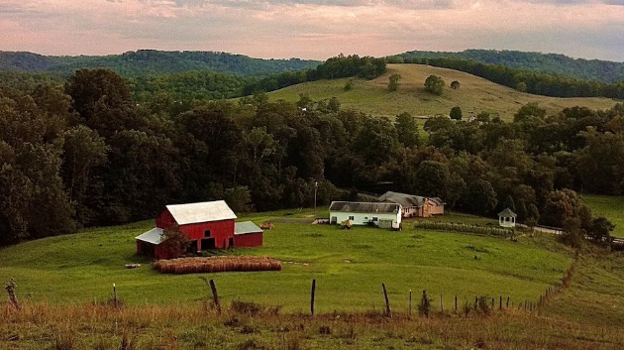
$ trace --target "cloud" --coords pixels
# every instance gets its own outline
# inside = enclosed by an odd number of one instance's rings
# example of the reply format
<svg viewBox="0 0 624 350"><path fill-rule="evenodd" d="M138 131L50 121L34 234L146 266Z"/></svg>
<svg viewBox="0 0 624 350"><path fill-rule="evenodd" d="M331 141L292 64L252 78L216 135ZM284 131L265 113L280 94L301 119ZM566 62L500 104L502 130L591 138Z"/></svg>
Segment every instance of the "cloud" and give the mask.
<svg viewBox="0 0 624 350"><path fill-rule="evenodd" d="M204 50L227 51L261 57L297 57L323 59L342 52L375 55L385 55L411 50L460 50L471 48L515 49L564 53L578 57L624 60L624 45L621 33L624 26L624 1L604 0L500 0L413 0L175 0L5 0L0 12L0 30L3 34L0 50L26 50L50 54L96 54L115 53L143 48L178 50Z"/></svg>

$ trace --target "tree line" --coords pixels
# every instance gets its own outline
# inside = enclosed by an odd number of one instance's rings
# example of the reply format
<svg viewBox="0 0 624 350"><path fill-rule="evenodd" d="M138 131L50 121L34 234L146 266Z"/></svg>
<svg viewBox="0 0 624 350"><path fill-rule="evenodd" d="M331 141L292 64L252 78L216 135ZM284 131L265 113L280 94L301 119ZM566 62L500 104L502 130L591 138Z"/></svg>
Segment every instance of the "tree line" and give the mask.
<svg viewBox="0 0 624 350"><path fill-rule="evenodd" d="M452 58L396 58L389 58L389 63L408 63L423 64L453 69L473 74L499 84L516 89L522 92L555 97L602 97L624 99L624 80L612 83L604 83L597 80L583 80L561 75L557 75L525 70L516 69L501 65L488 64L475 61Z"/></svg>
<svg viewBox="0 0 624 350"><path fill-rule="evenodd" d="M535 52L526 52L507 50L484 50L471 49L458 52L442 52L412 51L393 56L388 59L395 61L403 59L427 59L448 58L477 61L486 64L501 65L516 69L539 72L549 74L561 75L584 80L596 80L607 83L613 83L624 79L624 63L600 60L575 59L561 54L546 54Z"/></svg>
<svg viewBox="0 0 624 350"><path fill-rule="evenodd" d="M266 210L312 206L317 181L319 205L350 197L337 188L372 189L381 187L426 196L440 196L450 208L482 215L492 215L511 205L522 219L554 226L563 226L580 233L597 232L607 224L594 218L574 189L603 194L623 194L624 183L624 104L604 112L572 107L550 117L537 105L522 106L511 124L483 113L472 122L458 122L442 117L429 119L421 132L409 113L398 115L395 121L367 116L355 110L343 110L338 99L315 101L302 94L298 102L271 101L262 93L240 99L237 103L222 100L179 103L160 94L137 105L125 80L110 70L79 70L60 87L40 85L31 90L0 89L0 198L0 242L7 245L21 240L74 232L78 227L111 225L152 218L168 204L225 199L235 211Z"/></svg>

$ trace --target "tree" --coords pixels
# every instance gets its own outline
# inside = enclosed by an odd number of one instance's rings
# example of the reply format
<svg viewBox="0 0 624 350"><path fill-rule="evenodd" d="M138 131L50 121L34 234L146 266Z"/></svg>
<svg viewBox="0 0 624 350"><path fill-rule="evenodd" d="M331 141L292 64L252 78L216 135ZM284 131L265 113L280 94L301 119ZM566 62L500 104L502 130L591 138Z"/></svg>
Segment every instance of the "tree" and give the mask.
<svg viewBox="0 0 624 350"><path fill-rule="evenodd" d="M527 213L526 215L527 219L532 219L536 221L534 222L539 222L540 216L539 210L535 204L531 203L528 207L527 209Z"/></svg>
<svg viewBox="0 0 624 350"><path fill-rule="evenodd" d="M505 204L506 207L515 212L516 212L516 207L512 195L511 197L510 195L506 197Z"/></svg>
<svg viewBox="0 0 624 350"><path fill-rule="evenodd" d="M462 111L460 107L456 106L457 107L453 107L450 112L450 118L456 120L461 120L462 118Z"/></svg>
<svg viewBox="0 0 624 350"><path fill-rule="evenodd" d="M518 112L514 116L514 123L521 122L526 120L530 117L536 117L542 119L546 118L547 111L544 109L539 107L538 103L532 102L526 104L519 108Z"/></svg>
<svg viewBox="0 0 624 350"><path fill-rule="evenodd" d="M497 195L492 186L491 183L485 180L479 179L469 184L463 199L463 206L471 212L479 215L483 215L487 214L497 206Z"/></svg>
<svg viewBox="0 0 624 350"><path fill-rule="evenodd" d="M416 172L414 177L415 183L413 184L419 194L420 195L430 197L440 197L445 198L447 193L447 184L448 186L450 176L448 166L439 162L427 160L421 163Z"/></svg>
<svg viewBox="0 0 624 350"><path fill-rule="evenodd" d="M396 117L396 122L395 126L397 133L398 141L406 147L411 147L419 145L419 139L418 126L411 115L410 113L404 112L397 116Z"/></svg>
<svg viewBox="0 0 624 350"><path fill-rule="evenodd" d="M424 84L425 88L425 91L429 92L436 95L442 95L445 84L444 80L440 77L435 75L430 75L426 80Z"/></svg>
<svg viewBox="0 0 624 350"><path fill-rule="evenodd" d="M161 235L161 240L163 241L161 244L164 251L166 255L175 258L181 257L182 255L186 253L192 241L188 237L187 235L180 231L178 226L176 225L169 229L165 229Z"/></svg>
<svg viewBox="0 0 624 350"><path fill-rule="evenodd" d="M344 91L348 91L352 90L353 86L353 81L354 80L350 79L346 81L344 87L343 86Z"/></svg>
<svg viewBox="0 0 624 350"><path fill-rule="evenodd" d="M588 233L591 238L597 242L608 243L612 241L611 233L616 226L604 217L598 217L592 221L592 226Z"/></svg>
<svg viewBox="0 0 624 350"><path fill-rule="evenodd" d="M516 91L517 90L521 92L525 92L527 91L527 87L526 83L522 82L519 82L516 87Z"/></svg>
<svg viewBox="0 0 624 350"><path fill-rule="evenodd" d="M459 89L460 87L460 82L458 81L453 81L452 83L451 81L450 87L453 89Z"/></svg>
<svg viewBox="0 0 624 350"><path fill-rule="evenodd" d="M392 74L389 78L388 90L392 92L397 90L400 84L401 76L400 74Z"/></svg>

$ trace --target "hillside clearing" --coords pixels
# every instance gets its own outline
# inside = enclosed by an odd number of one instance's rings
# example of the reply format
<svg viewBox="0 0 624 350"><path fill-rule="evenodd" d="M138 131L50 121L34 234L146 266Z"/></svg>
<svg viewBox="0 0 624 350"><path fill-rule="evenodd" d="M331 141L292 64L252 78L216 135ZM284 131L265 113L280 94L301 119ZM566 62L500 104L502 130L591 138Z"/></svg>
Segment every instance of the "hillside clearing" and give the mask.
<svg viewBox="0 0 624 350"><path fill-rule="evenodd" d="M344 85L350 79L323 80L295 85L268 94L271 99L283 99L287 101L297 101L300 94L307 94L314 100L319 100L337 97L344 108L352 108L371 115L393 117L403 112L408 112L414 116L432 116L438 114L448 115L452 107L462 107L464 118L484 112L488 112L507 121L511 121L518 108L527 103L536 102L551 114L555 114L565 108L576 106L583 106L592 109L608 109L618 102L605 98L560 98L526 94L470 74L454 70L423 65L409 64L389 64L386 74L372 80L353 79L353 88L349 91L344 91ZM447 85L442 96L436 96L424 91L424 81L431 74L441 76ZM391 74L400 74L402 78L400 88L395 92L390 92L386 89ZM455 80L461 83L460 89L450 89L450 83Z"/></svg>
<svg viewBox="0 0 624 350"><path fill-rule="evenodd" d="M310 281L317 278L317 299L319 312L367 310L384 306L380 291L381 282L387 284L392 302L403 304L410 289L417 290L427 289L433 295L444 294L448 302L456 295L462 303L481 295L510 296L513 302L536 299L547 287L558 283L573 259L557 247L549 236L522 239L517 243L495 238L411 229L395 232L365 227L343 230L327 225L311 225L312 211L297 211L294 215L284 212L254 214L241 220L251 219L259 223L268 219L275 223L275 229L266 231L264 248L231 250L227 254L268 256L283 261L282 272L223 273L208 275L216 280L220 294L225 302L238 299L272 305L282 305L287 311L301 311L308 308ZM154 304L186 303L208 296L208 291L197 274L181 275L163 275L152 269L147 258L135 255L134 237L153 226L151 221L131 225L90 230L75 235L55 237L25 243L2 249L3 259L0 263L0 277L4 280L15 277L23 300L70 304L106 299L110 296L112 284L116 282L119 295L128 304ZM139 269L125 270L125 263L147 264Z"/></svg>

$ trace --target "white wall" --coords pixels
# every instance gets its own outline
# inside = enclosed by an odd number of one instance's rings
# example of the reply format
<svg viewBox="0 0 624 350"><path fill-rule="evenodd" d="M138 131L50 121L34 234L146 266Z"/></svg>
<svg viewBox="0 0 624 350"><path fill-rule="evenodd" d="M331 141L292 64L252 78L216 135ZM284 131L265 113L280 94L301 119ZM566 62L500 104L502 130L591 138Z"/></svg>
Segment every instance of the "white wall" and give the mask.
<svg viewBox="0 0 624 350"><path fill-rule="evenodd" d="M330 212L330 221L333 217L337 217L337 224L340 224L342 221L350 219L350 215L354 217L352 221L354 225L367 225L369 221L375 217L379 220L385 219L386 220L393 220L398 223L402 222L401 221L401 213L400 211L397 213L365 213L343 212Z"/></svg>

